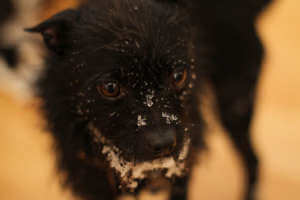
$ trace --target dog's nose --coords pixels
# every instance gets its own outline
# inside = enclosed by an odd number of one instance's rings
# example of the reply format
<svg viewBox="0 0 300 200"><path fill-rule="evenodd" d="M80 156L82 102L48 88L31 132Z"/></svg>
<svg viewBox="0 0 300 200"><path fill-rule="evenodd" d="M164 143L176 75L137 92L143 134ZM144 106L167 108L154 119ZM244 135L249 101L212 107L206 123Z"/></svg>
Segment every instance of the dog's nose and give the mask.
<svg viewBox="0 0 300 200"><path fill-rule="evenodd" d="M146 133L146 137L148 145L148 150L152 152L155 156L164 156L169 154L173 151L175 146L176 146L176 134L174 130L172 129L164 131L155 131Z"/></svg>

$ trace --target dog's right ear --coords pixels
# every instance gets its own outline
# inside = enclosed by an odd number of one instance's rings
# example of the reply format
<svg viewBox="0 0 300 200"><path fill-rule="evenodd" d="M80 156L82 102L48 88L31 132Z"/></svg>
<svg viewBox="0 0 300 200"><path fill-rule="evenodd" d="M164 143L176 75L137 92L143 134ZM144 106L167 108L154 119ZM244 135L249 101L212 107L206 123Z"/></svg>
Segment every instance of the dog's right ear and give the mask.
<svg viewBox="0 0 300 200"><path fill-rule="evenodd" d="M61 12L55 15L49 19L32 28L25 29L25 31L33 33L40 33L43 37L45 43L48 48L49 49L54 52L58 54L62 54L71 46L69 37L74 27L74 24L78 18L78 14L76 10L72 10L70 9Z"/></svg>

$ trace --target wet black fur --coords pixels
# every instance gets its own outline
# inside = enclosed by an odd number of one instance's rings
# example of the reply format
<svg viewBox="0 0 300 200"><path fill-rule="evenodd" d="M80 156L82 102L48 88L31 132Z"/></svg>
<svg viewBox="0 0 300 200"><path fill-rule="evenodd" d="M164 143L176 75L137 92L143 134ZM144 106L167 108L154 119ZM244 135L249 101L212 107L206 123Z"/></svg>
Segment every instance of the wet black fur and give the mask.
<svg viewBox="0 0 300 200"><path fill-rule="evenodd" d="M255 29L256 16L268 2L267 0L246 1L232 0L193 1L117 0L104 0L91 2L75 10L66 10L28 31L42 33L47 46L51 50L48 60L48 67L38 83L41 98L44 100L44 111L57 144L60 168L67 172L67 183L72 186L74 192L88 200L113 199L125 190L120 190L118 176L109 166L101 152L101 144L94 142L94 136L88 128L88 124L92 122L101 132L123 151L124 158L138 162L154 159L154 155L146 149L145 133L153 131L163 132L169 129L176 130L177 145L171 156L177 157L185 133L183 128L188 128L192 143L188 160L187 173L192 166L193 154L204 147L202 116L197 109L202 100L197 98L204 80L208 80L212 83L218 102L218 107L222 121L243 159L248 177L245 199L252 200L257 179L258 162L250 141L249 126L252 116L256 84L263 56L263 49ZM126 89L123 97L115 100L107 99L98 93L96 86L107 76L118 80ZM189 172L182 177L174 177L169 181L172 185L171 200L186 199ZM180 67L188 69L188 82L181 91L174 89L170 83L170 73ZM161 112L174 113L179 119L178 123L165 124ZM150 90L155 91L154 104L152 108L145 105L145 95L149 94ZM140 113L147 118L147 127L137 127L137 117ZM193 81L194 72L198 78ZM141 185L147 184L146 180ZM142 188L138 188L135 193Z"/></svg>

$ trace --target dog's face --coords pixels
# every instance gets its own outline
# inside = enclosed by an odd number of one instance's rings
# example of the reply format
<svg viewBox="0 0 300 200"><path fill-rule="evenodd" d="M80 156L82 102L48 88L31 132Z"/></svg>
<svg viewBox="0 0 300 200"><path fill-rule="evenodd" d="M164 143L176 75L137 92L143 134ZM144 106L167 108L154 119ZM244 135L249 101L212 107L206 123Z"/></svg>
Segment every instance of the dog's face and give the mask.
<svg viewBox="0 0 300 200"><path fill-rule="evenodd" d="M123 177L129 173L136 178L145 178L145 174L134 175L134 168L140 166L144 172L154 170L160 171L169 177L182 174L184 170L184 163L188 154L191 136L195 130L193 125L200 123L197 113L196 95L195 91L197 78L192 37L184 12L180 11L175 4L169 4L138 0L130 1L109 0L101 1L78 10L69 10L59 14L29 31L41 32L48 47L55 52L56 59L52 59L45 79L43 88L44 92L53 92L55 97L47 101L63 102L65 109L59 110L59 106L52 106L51 109L55 109L58 116L70 115L75 116L70 124L84 121L88 130L91 145L98 154L102 154L119 173Z"/></svg>

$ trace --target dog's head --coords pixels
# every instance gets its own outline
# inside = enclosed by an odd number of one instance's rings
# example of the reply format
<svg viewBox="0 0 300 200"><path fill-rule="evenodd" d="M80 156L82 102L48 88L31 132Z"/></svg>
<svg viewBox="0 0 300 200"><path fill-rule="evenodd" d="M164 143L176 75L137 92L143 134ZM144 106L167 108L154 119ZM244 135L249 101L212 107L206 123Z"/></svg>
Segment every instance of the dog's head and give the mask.
<svg viewBox="0 0 300 200"><path fill-rule="evenodd" d="M82 137L92 150L93 154L104 157L119 174L123 181L129 181L128 187L135 187L133 180L146 178L149 171L158 171L167 177L183 175L185 168L185 162L189 153L191 137L196 134L200 119L197 111L196 96L197 82L199 73L195 63L193 37L185 11L178 8L175 3L167 3L144 0L104 0L94 2L75 10L68 10L58 14L28 31L41 33L47 46L52 52L50 59L50 65L41 81L41 88L49 118L54 127L54 132L58 130L60 141L69 138L69 143L76 143L75 139ZM86 136L78 136L85 133L75 125L79 123L89 130ZM67 136L68 132L65 127L72 127L72 132ZM67 150L74 153L79 150L75 148Z"/></svg>

